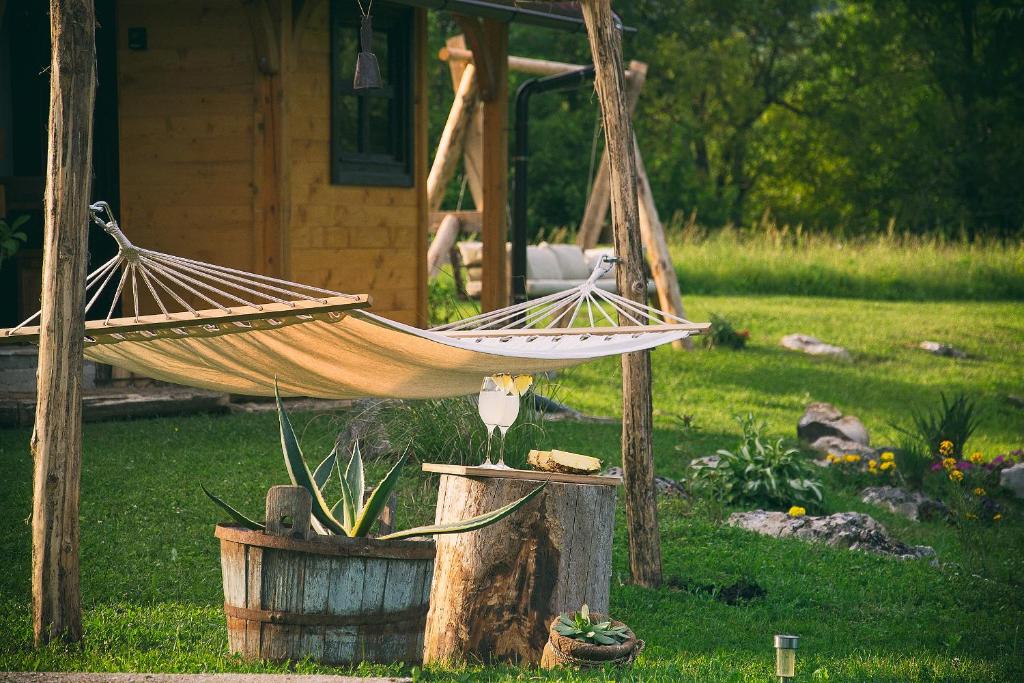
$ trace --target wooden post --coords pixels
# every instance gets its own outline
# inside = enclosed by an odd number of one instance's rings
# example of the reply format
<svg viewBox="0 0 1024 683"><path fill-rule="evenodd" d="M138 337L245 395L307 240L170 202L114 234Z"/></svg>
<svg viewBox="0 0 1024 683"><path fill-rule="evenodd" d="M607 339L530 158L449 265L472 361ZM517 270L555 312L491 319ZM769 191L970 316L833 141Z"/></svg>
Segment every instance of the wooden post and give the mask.
<svg viewBox="0 0 1024 683"><path fill-rule="evenodd" d="M486 51L492 78L491 99L486 99L481 91L483 122L482 147L484 151L483 166L482 243L483 247L482 268L481 311L485 312L502 308L508 304L508 281L506 247L507 236L508 168L508 24L493 20L483 20L483 37L482 49ZM477 69L482 71L481 59L476 58Z"/></svg>
<svg viewBox="0 0 1024 683"><path fill-rule="evenodd" d="M577 235L577 244L584 249L594 248L599 240L610 203L609 154L607 146L602 152L593 183ZM628 113L631 119L638 101L639 95L646 78L647 64L637 61L630 61L626 82L626 98Z"/></svg>
<svg viewBox="0 0 1024 683"><path fill-rule="evenodd" d="M77 643L82 635L79 577L79 485L80 481L85 284L91 179L93 113L96 87L95 13L93 0L50 0L51 68L47 178L44 200L45 217L36 419L31 444L34 462L32 530L33 551L32 584L34 636L37 647L56 639Z"/></svg>
<svg viewBox="0 0 1024 683"><path fill-rule="evenodd" d="M643 304L646 298L646 279L644 274L639 227L637 177L633 131L626 98L621 53L621 34L614 22L609 0L583 0L581 4L596 72L595 82L601 108L609 160L612 218L616 253L623 260L616 269L617 286L621 295ZM642 586L655 587L661 583L661 559L652 456L651 366L649 351L622 355L623 418L622 423L622 451L631 573L634 581Z"/></svg>
<svg viewBox="0 0 1024 683"><path fill-rule="evenodd" d="M483 205L482 175L483 171L482 120L482 107L477 106L469 122L469 126L463 144L462 156L463 162L463 169L473 202L476 209L481 209ZM452 81L453 90L457 92L460 86L462 77L469 63L465 61L457 61L451 60L449 65ZM458 35L450 38L446 41L446 47L458 49L465 49L466 43L464 35Z"/></svg>
<svg viewBox="0 0 1024 683"><path fill-rule="evenodd" d="M432 279L437 276L446 256L455 244L461 229L461 222L456 215L448 215L441 223L429 247L427 258L427 268L428 278Z"/></svg>
<svg viewBox="0 0 1024 683"><path fill-rule="evenodd" d="M471 64L467 64L462 74L453 104L440 139L435 157L427 180L428 211L438 211L446 188L454 173L458 161L462 154L465 141L477 108L477 94L475 74L475 67Z"/></svg>

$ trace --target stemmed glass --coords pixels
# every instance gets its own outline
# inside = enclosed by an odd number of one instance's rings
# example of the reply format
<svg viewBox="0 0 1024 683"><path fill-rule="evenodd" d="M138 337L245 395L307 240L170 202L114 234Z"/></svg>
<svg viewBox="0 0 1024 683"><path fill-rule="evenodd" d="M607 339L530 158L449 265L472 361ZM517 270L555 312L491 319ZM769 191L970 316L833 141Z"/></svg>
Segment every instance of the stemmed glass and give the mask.
<svg viewBox="0 0 1024 683"><path fill-rule="evenodd" d="M498 386L492 377L485 377L482 383L478 401L478 411L487 431L487 441L485 462L480 466L486 468L498 467L490 462L491 442L494 431L501 421L503 398L507 393Z"/></svg>
<svg viewBox="0 0 1024 683"><path fill-rule="evenodd" d="M518 391L507 392L502 391L500 397L500 409L498 412L498 420L497 425L501 433L501 442L499 460L494 467L504 469L513 469L504 463L504 456L506 436L508 430L517 418L520 410L520 399Z"/></svg>

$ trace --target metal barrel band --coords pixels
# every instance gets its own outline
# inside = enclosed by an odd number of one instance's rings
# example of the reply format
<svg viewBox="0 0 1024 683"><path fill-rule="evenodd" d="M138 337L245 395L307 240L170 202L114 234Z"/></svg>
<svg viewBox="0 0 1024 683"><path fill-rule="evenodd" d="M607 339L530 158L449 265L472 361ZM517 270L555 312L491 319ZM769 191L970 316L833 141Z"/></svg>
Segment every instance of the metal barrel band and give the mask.
<svg viewBox="0 0 1024 683"><path fill-rule="evenodd" d="M362 631L378 631L403 632L421 629L426 620L429 604L419 605L394 612L382 613L338 615L319 613L300 613L270 610L253 609L224 604L224 610L227 617L276 625L337 627L356 626Z"/></svg>

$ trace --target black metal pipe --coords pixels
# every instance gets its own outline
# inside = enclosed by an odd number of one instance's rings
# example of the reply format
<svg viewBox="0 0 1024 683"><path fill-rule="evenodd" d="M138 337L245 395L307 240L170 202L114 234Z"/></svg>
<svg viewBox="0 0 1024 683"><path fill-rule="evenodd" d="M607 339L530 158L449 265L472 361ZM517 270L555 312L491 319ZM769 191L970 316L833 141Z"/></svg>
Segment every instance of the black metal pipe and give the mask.
<svg viewBox="0 0 1024 683"><path fill-rule="evenodd" d="M534 94L577 87L594 78L595 71L593 65L584 68L541 78L532 79L522 83L516 94L514 158L514 177L511 238L512 248L512 269L511 278L513 303L526 301L527 241L527 204L529 143L528 134L530 97Z"/></svg>

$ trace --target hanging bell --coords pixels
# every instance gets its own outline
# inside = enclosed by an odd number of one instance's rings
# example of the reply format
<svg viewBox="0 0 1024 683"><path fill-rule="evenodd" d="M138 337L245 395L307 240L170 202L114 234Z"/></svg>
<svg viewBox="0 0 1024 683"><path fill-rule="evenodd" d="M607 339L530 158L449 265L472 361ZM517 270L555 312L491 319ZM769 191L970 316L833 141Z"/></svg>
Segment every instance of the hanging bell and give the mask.
<svg viewBox="0 0 1024 683"><path fill-rule="evenodd" d="M356 90L364 90L377 89L384 87L377 58L372 51L372 18L368 15L364 15L361 20L360 35L360 52L358 53L352 87Z"/></svg>

